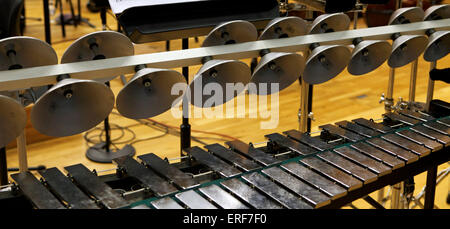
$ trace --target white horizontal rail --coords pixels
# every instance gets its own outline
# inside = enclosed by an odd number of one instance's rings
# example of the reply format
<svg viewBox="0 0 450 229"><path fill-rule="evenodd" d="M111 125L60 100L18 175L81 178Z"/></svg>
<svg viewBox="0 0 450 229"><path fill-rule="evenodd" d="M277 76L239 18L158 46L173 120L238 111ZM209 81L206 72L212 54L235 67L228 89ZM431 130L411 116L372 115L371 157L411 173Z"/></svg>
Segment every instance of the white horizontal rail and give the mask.
<svg viewBox="0 0 450 229"><path fill-rule="evenodd" d="M59 75L69 74L72 78L85 79L98 79L107 77L133 73L135 66L145 64L149 67L158 68L175 68L188 66L199 65L203 57L211 56L215 59L243 59L257 57L262 49L270 49L271 51L290 52L297 52L304 51L311 43L350 45L354 39L360 37L366 40L389 40L394 33L423 35L427 29L444 30L450 30L450 19L442 19L444 20L429 21L400 25L385 26L321 34L308 35L289 38L270 40L250 42L239 44L191 49L147 54L107 59L38 67L6 71L0 71L0 91L10 91L52 84L56 84L56 77Z"/></svg>

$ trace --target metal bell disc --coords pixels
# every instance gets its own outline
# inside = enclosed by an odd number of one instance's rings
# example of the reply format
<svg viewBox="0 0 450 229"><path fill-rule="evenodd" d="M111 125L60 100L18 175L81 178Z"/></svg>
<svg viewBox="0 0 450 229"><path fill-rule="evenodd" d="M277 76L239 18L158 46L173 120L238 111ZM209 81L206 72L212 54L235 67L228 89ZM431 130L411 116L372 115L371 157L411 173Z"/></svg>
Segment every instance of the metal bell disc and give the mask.
<svg viewBox="0 0 450 229"><path fill-rule="evenodd" d="M305 69L302 76L305 82L309 84L320 84L328 81L335 77L345 69L350 60L351 56L351 52L347 47L338 45L331 45L327 46L320 46L314 49L308 59L307 58Z"/></svg>
<svg viewBox="0 0 450 229"><path fill-rule="evenodd" d="M393 68L401 67L410 63L414 60L418 58L425 49L428 43L427 41L427 37L422 35L402 35L393 42L391 55L388 60L388 65Z"/></svg>
<svg viewBox="0 0 450 229"><path fill-rule="evenodd" d="M171 91L173 86L178 83L182 83L185 90L186 82L184 77L177 71L162 69L145 68L137 72L135 75L118 94L116 103L118 111L125 117L133 119L143 119L156 116L165 112L171 108L175 100L182 97L179 95L172 95Z"/></svg>
<svg viewBox="0 0 450 229"><path fill-rule="evenodd" d="M251 72L249 67L243 62L235 60L212 60L205 63L196 75L190 85L188 90L191 104L197 107L204 107L202 108L218 106L225 103L234 98L244 90L251 78ZM205 102L215 95L217 90L221 90L223 97L213 105L205 104ZM243 85L240 90L235 91L231 94L226 92L226 85L233 86L239 83ZM204 92L209 89L213 90L212 94L211 96ZM218 98L216 96L212 99Z"/></svg>
<svg viewBox="0 0 450 229"><path fill-rule="evenodd" d="M428 39L429 41L428 45L424 53L424 59L427 61L431 62L436 61L446 56L450 51L450 31L438 31L430 35Z"/></svg>
<svg viewBox="0 0 450 229"><path fill-rule="evenodd" d="M283 53L275 52L273 53L269 53L263 56L257 67L256 67L251 80L251 83L254 83L257 88L257 94L262 95L272 94L281 91L289 86L297 80L300 76L303 71L305 66L305 62L304 57L300 55L295 53ZM274 91L271 90L271 84L278 84L278 90ZM261 90L260 83L265 83L268 90ZM249 90L250 93L254 93L253 91Z"/></svg>
<svg viewBox="0 0 450 229"><path fill-rule="evenodd" d="M256 41L258 37L258 33L256 27L251 23L247 21L239 20L235 20L237 21L232 21L223 23L215 27L208 35L203 42L202 47L206 47L224 45L228 44L241 43L247 42Z"/></svg>
<svg viewBox="0 0 450 229"><path fill-rule="evenodd" d="M307 26L306 22L302 19L298 17L291 16L289 17L282 17L276 18L269 22L265 29L260 35L259 40L277 39L282 38L299 36L307 34Z"/></svg>
<svg viewBox="0 0 450 229"><path fill-rule="evenodd" d="M69 78L59 82L50 89L40 98L36 102L31 112L31 121L35 129L45 135L59 137L69 136L81 133L94 127L105 119L110 113L114 106L114 95L110 88L104 84L96 81L88 80L71 79Z"/></svg>
<svg viewBox="0 0 450 229"><path fill-rule="evenodd" d="M92 60L96 58L103 59L113 58L126 56L130 56L134 55L134 48L133 44L129 38L122 34L114 31L98 31L85 35L78 39L69 46L64 53L61 59L61 63L71 63L84 61L88 61ZM92 42L98 43L97 52L95 55L91 47ZM114 76L103 79L97 80L101 82L106 82L112 80L118 76Z"/></svg>
<svg viewBox="0 0 450 229"><path fill-rule="evenodd" d="M370 72L374 70L383 64L389 57L391 53L391 46L388 41L374 40L361 41L355 48L354 48L350 62L347 68L348 72L353 75L362 75Z"/></svg>
<svg viewBox="0 0 450 229"><path fill-rule="evenodd" d="M7 38L0 40L0 70L8 70L11 66L10 60L8 57L8 52L13 49L15 53L15 62L23 68L35 67L39 66L52 65L58 64L58 58L56 53L52 47L47 43L35 38L29 37L20 36L18 37L13 37Z"/></svg>
<svg viewBox="0 0 450 229"><path fill-rule="evenodd" d="M332 14L324 14L317 17L313 22L311 27L309 31L309 34L317 34L331 32L343 31L348 30L350 23L350 19L346 14L342 13L334 13Z"/></svg>
<svg viewBox="0 0 450 229"><path fill-rule="evenodd" d="M390 17L388 25L404 24L406 23L402 20L407 20L406 24L407 23L410 23L419 22L423 20L424 16L424 12L422 8L418 7L407 7L405 8L401 8L395 11Z"/></svg>
<svg viewBox="0 0 450 229"><path fill-rule="evenodd" d="M437 5L429 7L425 12L424 17L424 21L435 20L446 19L450 18L450 5L448 4L444 4L442 5Z"/></svg>
<svg viewBox="0 0 450 229"><path fill-rule="evenodd" d="M27 123L27 115L22 105L15 100L11 98L6 96L0 95L0 148L4 147L11 142L23 132Z"/></svg>

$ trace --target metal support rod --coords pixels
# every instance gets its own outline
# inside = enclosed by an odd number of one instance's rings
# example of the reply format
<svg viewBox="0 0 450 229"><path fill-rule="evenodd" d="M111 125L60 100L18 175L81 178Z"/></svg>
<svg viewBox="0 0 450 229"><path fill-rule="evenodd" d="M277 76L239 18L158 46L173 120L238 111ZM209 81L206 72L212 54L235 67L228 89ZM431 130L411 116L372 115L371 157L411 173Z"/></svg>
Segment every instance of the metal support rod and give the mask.
<svg viewBox="0 0 450 229"><path fill-rule="evenodd" d="M309 116L308 118L309 110L308 102L309 100L309 84L306 83L302 77L301 82L301 100L300 111L300 115L299 119L300 119L299 127L299 131L304 133L308 132L308 122Z"/></svg>
<svg viewBox="0 0 450 229"><path fill-rule="evenodd" d="M427 92L426 101L426 106L425 108L427 113L428 112L430 111L430 105L433 98L434 92L434 81L430 78L429 77ZM430 71L436 68L437 66L437 62L435 61L430 63Z"/></svg>
<svg viewBox="0 0 450 229"><path fill-rule="evenodd" d="M112 75L118 75L134 73L134 66L144 64L151 68L176 68L196 65L200 65L203 57L210 56L216 59L234 60L252 58L259 56L260 50L269 49L273 52L299 52L307 50L312 43L319 43L323 45L333 44L338 45L351 45L353 40L360 37L365 40L389 40L394 33L422 35L429 29L433 28L437 31L450 29L450 19L443 19L441 20L429 21L398 25L385 26L344 31L322 34L314 34L287 38L275 40L261 40L239 44L233 44L224 46L206 47L184 50L136 55L132 56L112 58L101 60L87 61L38 67L11 71L0 71L0 91L24 89L46 85L55 84L57 76L67 74L76 79L89 79L94 80L109 77Z"/></svg>
<svg viewBox="0 0 450 229"><path fill-rule="evenodd" d="M50 19L49 4L49 0L43 0L44 14L44 18L45 36L45 41L49 44L51 44L51 36Z"/></svg>
<svg viewBox="0 0 450 229"><path fill-rule="evenodd" d="M402 191L403 185L403 181L392 186L391 199L391 209L402 209L401 193L404 191Z"/></svg>
<svg viewBox="0 0 450 229"><path fill-rule="evenodd" d="M432 209L434 208L435 192L436 186L437 170L437 166L436 166L427 171L427 176L425 194L425 198L424 209Z"/></svg>
<svg viewBox="0 0 450 229"><path fill-rule="evenodd" d="M0 149L0 186L6 185L9 183L8 180L7 162L6 149L7 148L3 147L1 148Z"/></svg>
<svg viewBox="0 0 450 229"><path fill-rule="evenodd" d="M411 63L410 86L409 87L409 100L408 100L410 103L415 102L416 87L418 66L418 58Z"/></svg>
<svg viewBox="0 0 450 229"><path fill-rule="evenodd" d="M383 203L385 199L385 189L384 187L380 189L379 189L377 193L377 198L379 203Z"/></svg>
<svg viewBox="0 0 450 229"><path fill-rule="evenodd" d="M388 113L389 112L392 110L392 106L394 105L393 98L393 94L395 79L395 68L390 68L388 84L388 86L385 101L385 109Z"/></svg>
<svg viewBox="0 0 450 229"><path fill-rule="evenodd" d="M24 172L28 171L27 151L26 146L26 141L25 132L22 132L17 138L17 146L18 154L19 166L19 170L20 172Z"/></svg>
<svg viewBox="0 0 450 229"><path fill-rule="evenodd" d="M66 36L65 26L65 22L63 8L62 0L58 1L61 3L59 3L60 9L60 21L61 25L62 33L63 38L67 37Z"/></svg>
<svg viewBox="0 0 450 229"><path fill-rule="evenodd" d="M184 156L183 151L183 149L191 147L191 127L189 123L189 103L187 98L183 97L182 105L183 115L182 124L180 127L180 156ZM186 80L186 82L189 82L189 67L183 67L182 69L182 73ZM183 40L182 38L182 49L184 50L189 49L189 40L188 38L184 38Z"/></svg>

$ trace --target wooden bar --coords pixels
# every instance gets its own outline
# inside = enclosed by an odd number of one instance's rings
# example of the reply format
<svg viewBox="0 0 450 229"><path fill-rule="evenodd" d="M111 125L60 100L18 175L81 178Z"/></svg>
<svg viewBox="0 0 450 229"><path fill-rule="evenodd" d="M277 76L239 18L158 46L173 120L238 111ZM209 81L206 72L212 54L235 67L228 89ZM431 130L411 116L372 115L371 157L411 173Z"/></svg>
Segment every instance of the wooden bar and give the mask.
<svg viewBox="0 0 450 229"><path fill-rule="evenodd" d="M382 176L388 174L392 172L392 169L388 166L365 155L352 148L346 146L339 148L333 150L343 157L347 158L347 159L356 163L373 172L379 176Z"/></svg>
<svg viewBox="0 0 450 229"><path fill-rule="evenodd" d="M329 204L332 201L329 197L322 193L317 189L310 186L304 182L298 179L277 167L273 167L266 169L262 170L262 172L281 185L299 195L303 199L310 204L316 208L322 207Z"/></svg>
<svg viewBox="0 0 450 229"><path fill-rule="evenodd" d="M110 187L100 180L100 178L87 169L84 165L80 164L65 167L65 169L74 180L83 190L87 192L93 196L103 204L106 208L113 209L120 208L128 206L128 202L124 199L115 191Z"/></svg>
<svg viewBox="0 0 450 229"><path fill-rule="evenodd" d="M152 191L158 196L162 196L177 192L178 190L171 184L164 179L159 176L151 170L147 168L129 156L118 158L113 159L113 162L117 164L121 168L125 170L128 176L133 177L140 181L144 186L149 188Z"/></svg>
<svg viewBox="0 0 450 229"><path fill-rule="evenodd" d="M31 201L36 208L41 209L65 209L64 205L47 189L46 189L42 183L38 181L34 175L27 171L28 172L24 172L11 175L12 179L17 183L20 189L27 199Z"/></svg>
<svg viewBox="0 0 450 229"><path fill-rule="evenodd" d="M405 164L405 162L390 154L366 143L360 142L361 143L352 144L351 147L357 150L374 159L382 162L390 167L394 170L403 167Z"/></svg>
<svg viewBox="0 0 450 229"><path fill-rule="evenodd" d="M215 184L205 187L199 188L200 193L201 192L207 197L222 208L225 209L248 209L248 207L228 193L216 185L213 185Z"/></svg>
<svg viewBox="0 0 450 229"><path fill-rule="evenodd" d="M318 157L332 165L349 174L357 178L363 182L365 184L371 183L377 179L377 175L363 167L355 163L350 161L343 157L333 152L327 151L317 155L317 158Z"/></svg>
<svg viewBox="0 0 450 229"><path fill-rule="evenodd" d="M316 153L317 151L307 146L295 141L288 138L280 134L276 133L272 134L271 134L264 136L267 138L271 141L274 142L280 146L284 147L303 156L304 156Z"/></svg>
<svg viewBox="0 0 450 229"><path fill-rule="evenodd" d="M99 206L96 205L92 199L91 199L78 188L75 184L71 182L69 178L56 168L50 168L45 170L38 170L39 174L43 177L46 183L54 192L58 197L66 202L71 209L99 209Z"/></svg>
<svg viewBox="0 0 450 229"><path fill-rule="evenodd" d="M209 151L220 158L247 172L248 171L254 170L260 168L260 166L256 163L235 152L231 150L226 148L219 144L214 144L210 145L204 146Z"/></svg>
<svg viewBox="0 0 450 229"><path fill-rule="evenodd" d="M251 187L237 179L231 179L221 182L220 184L231 192L254 208L259 209L279 209L283 208L280 205L253 189Z"/></svg>
<svg viewBox="0 0 450 229"><path fill-rule="evenodd" d="M327 143L316 138L312 137L305 133L302 133L296 130L291 130L289 131L283 132L291 138L295 140L303 143L318 150L323 151L328 150L334 147L335 146L331 144L327 144Z"/></svg>
<svg viewBox="0 0 450 229"><path fill-rule="evenodd" d="M175 184L183 189L185 189L197 186L199 183L193 179L193 177L189 175L184 173L174 166L171 165L165 161L154 154L149 154L138 156L138 157L143 163L155 171L162 176L163 176L170 180Z"/></svg>
<svg viewBox="0 0 450 229"><path fill-rule="evenodd" d="M317 158L312 157L306 158L305 158L299 161L304 164L325 176L329 178L343 186L349 191L362 187L363 183L357 179L330 165Z"/></svg>
<svg viewBox="0 0 450 229"><path fill-rule="evenodd" d="M281 167L290 173L311 185L317 188L329 196L334 200L342 197L347 194L347 190L328 179L315 172L308 168L302 165L295 162L290 162L292 163L283 164Z"/></svg>
<svg viewBox="0 0 450 229"><path fill-rule="evenodd" d="M247 174L241 177L253 185L259 190L263 192L282 205L287 208L292 209L311 209L312 207L292 194L288 192L262 175L258 173L250 173L252 174Z"/></svg>
<svg viewBox="0 0 450 229"><path fill-rule="evenodd" d="M237 169L226 163L220 159L212 155L198 147L193 147L186 150L189 154L190 155L195 158L198 162L207 166L215 172L225 177L231 177L240 174L241 172Z"/></svg>
<svg viewBox="0 0 450 229"><path fill-rule="evenodd" d="M240 153L248 157L265 166L267 166L275 164L280 162L281 161L268 154L258 149L257 149L250 145L240 141L229 141L231 142L226 142L226 143L231 149Z"/></svg>

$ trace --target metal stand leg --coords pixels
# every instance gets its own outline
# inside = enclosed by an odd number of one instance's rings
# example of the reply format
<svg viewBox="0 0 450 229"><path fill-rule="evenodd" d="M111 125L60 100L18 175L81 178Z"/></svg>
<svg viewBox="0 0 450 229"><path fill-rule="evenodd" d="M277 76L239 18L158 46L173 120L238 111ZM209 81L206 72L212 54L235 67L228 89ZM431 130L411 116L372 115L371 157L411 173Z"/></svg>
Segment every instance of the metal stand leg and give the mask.
<svg viewBox="0 0 450 229"><path fill-rule="evenodd" d="M385 197L384 198L385 193L385 189L384 187L380 189L379 189L377 194L377 198L379 203L383 203L381 204L383 205Z"/></svg>
<svg viewBox="0 0 450 229"><path fill-rule="evenodd" d="M437 167L431 168L433 169L428 170L427 175L426 187L425 194L425 199L424 208L427 209L433 209L434 207L435 194L436 184L437 171Z"/></svg>
<svg viewBox="0 0 450 229"><path fill-rule="evenodd" d="M392 110L393 104L394 106L393 94L395 79L395 68L390 68L389 76L388 87L386 97L384 102L385 104L385 108L386 112L391 112Z"/></svg>
<svg viewBox="0 0 450 229"><path fill-rule="evenodd" d="M304 133L308 132L308 117L309 111L308 107L309 95L309 84L307 84L302 78L301 80L301 102L300 107L299 122L300 120L299 127L299 131Z"/></svg>
<svg viewBox="0 0 450 229"><path fill-rule="evenodd" d="M397 184L396 184L392 186L391 199L391 209L401 209L403 208L401 199L401 195L403 186L402 182Z"/></svg>
<svg viewBox="0 0 450 229"><path fill-rule="evenodd" d="M411 67L410 81L409 92L409 98L408 103L409 101L410 105L414 102L415 102L416 86L417 77L418 63L418 59L416 59L416 60L412 62Z"/></svg>
<svg viewBox="0 0 450 229"><path fill-rule="evenodd" d="M27 151L26 146L26 141L25 132L21 132L23 133L17 138L17 145L19 164L19 168L20 172L24 172L28 171Z"/></svg>
<svg viewBox="0 0 450 229"><path fill-rule="evenodd" d="M50 19L49 4L49 0L43 0L44 13L44 17L45 33L45 39L48 44L51 44L51 36Z"/></svg>
<svg viewBox="0 0 450 229"><path fill-rule="evenodd" d="M180 148L181 146L180 153L181 158L185 155L183 153L183 149L191 147L191 126L189 123L189 104L186 97L183 97L182 105L183 113L183 117L182 124L180 127ZM189 67L182 67L182 72L186 80L186 82L189 82ZM189 40L190 39L186 38L182 40L182 49L188 49L189 47Z"/></svg>
<svg viewBox="0 0 450 229"><path fill-rule="evenodd" d="M7 185L8 183L8 176L7 165L6 148L4 147L2 148L0 148L0 186Z"/></svg>
<svg viewBox="0 0 450 229"><path fill-rule="evenodd" d="M426 103L425 108L428 113L430 110L430 105L433 98L434 90L434 81L430 78L429 77L427 92ZM430 65L430 71L436 68L437 66L437 62L431 62Z"/></svg>
<svg viewBox="0 0 450 229"><path fill-rule="evenodd" d="M112 142L111 139L111 133L110 129L109 116L104 120L105 142L101 142L94 146L89 148L86 153L86 157L92 161L100 163L112 163L112 159L125 156L130 156L130 157L134 156L135 152L136 152L135 148L131 145L127 145L121 149L118 149L115 151L111 149ZM105 84L110 88L110 83L106 82Z"/></svg>

